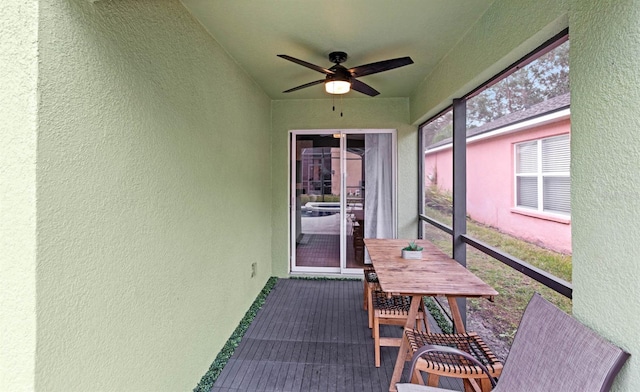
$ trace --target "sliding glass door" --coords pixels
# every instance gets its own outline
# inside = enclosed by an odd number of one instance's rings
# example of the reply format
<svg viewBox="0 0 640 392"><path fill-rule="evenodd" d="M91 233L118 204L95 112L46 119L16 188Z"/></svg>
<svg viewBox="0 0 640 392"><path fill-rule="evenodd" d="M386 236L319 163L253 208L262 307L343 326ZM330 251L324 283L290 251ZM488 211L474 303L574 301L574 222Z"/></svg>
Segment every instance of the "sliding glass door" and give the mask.
<svg viewBox="0 0 640 392"><path fill-rule="evenodd" d="M292 131L291 136L291 200L290 204L291 250L291 271L296 272L323 273L358 273L367 261L363 238L391 238L395 236L395 130L328 130L324 131Z"/></svg>

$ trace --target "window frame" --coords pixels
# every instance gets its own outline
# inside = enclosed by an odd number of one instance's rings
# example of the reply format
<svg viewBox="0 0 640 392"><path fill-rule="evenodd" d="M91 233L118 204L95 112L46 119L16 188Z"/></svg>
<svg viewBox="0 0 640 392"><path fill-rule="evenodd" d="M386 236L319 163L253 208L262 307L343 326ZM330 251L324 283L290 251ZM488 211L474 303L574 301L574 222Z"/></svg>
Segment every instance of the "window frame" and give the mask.
<svg viewBox="0 0 640 392"><path fill-rule="evenodd" d="M544 178L557 177L571 179L571 175L570 170L566 171L549 171L545 172L543 169L543 154L542 150L543 141L552 139L567 138L569 157L570 161L570 133L557 134L559 135L546 136L541 138L529 140L524 140L513 144L513 166L514 179L513 186L514 191L513 200L513 212L521 212L529 215L534 214L533 216L539 215L545 217L557 218L561 220L570 220L571 216L571 212L564 212L544 209ZM518 178L536 178L537 186L537 208L520 205L518 204L519 186ZM536 173L524 172L518 173L518 148L526 144L530 144L535 142L536 152ZM569 204L570 202L570 192L569 190Z"/></svg>

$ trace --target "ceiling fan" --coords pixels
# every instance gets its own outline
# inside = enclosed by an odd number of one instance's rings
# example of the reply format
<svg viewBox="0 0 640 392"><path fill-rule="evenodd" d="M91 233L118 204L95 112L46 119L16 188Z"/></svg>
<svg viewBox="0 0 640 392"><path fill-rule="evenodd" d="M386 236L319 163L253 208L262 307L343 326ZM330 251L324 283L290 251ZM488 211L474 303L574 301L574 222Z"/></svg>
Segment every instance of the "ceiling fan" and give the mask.
<svg viewBox="0 0 640 392"><path fill-rule="evenodd" d="M357 78L401 67L412 64L413 60L409 57L404 57L386 60L354 67L348 69L340 64L347 60L348 56L345 52L337 52L329 53L329 60L335 64L332 67L327 69L287 55L277 55L282 58L311 69L326 75L325 79L318 80L295 87L282 92L288 93L319 84L324 83L326 92L330 94L344 94L348 92L352 89L369 96L375 96L380 93L370 86L356 79Z"/></svg>

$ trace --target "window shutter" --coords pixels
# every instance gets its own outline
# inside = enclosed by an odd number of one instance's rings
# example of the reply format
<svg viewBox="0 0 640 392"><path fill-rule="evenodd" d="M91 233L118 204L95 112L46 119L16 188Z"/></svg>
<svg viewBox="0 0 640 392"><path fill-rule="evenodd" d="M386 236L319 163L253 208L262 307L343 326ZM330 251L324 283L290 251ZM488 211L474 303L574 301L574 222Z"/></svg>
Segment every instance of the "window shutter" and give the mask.
<svg viewBox="0 0 640 392"><path fill-rule="evenodd" d="M564 172L568 173L570 170L570 140L569 135L562 135L562 136L550 138L542 140L542 169L543 173Z"/></svg>
<svg viewBox="0 0 640 392"><path fill-rule="evenodd" d="M517 206L532 208L537 209L538 207L538 182L536 177L517 177Z"/></svg>
<svg viewBox="0 0 640 392"><path fill-rule="evenodd" d="M546 211L570 214L571 211L570 206L570 178L563 176L561 177L545 177L543 180L544 183L543 188L543 210Z"/></svg>
<svg viewBox="0 0 640 392"><path fill-rule="evenodd" d="M537 142L533 141L535 142L530 142L518 144L516 148L516 174L534 173L538 173L537 152Z"/></svg>

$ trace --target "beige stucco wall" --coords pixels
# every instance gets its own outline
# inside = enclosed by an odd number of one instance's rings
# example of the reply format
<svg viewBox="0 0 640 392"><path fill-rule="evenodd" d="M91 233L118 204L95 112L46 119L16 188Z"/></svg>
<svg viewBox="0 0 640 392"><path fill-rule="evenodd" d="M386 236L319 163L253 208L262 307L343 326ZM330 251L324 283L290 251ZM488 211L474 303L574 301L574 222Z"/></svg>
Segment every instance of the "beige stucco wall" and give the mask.
<svg viewBox="0 0 640 392"><path fill-rule="evenodd" d="M288 177L288 164L290 158L288 150L289 130L318 129L397 129L398 166L397 170L398 204L398 237L415 238L417 234L417 154L416 145L417 141L416 128L409 124L409 101L405 98L378 99L366 98L350 98L342 100L343 117L332 111L332 100L289 100L272 102L272 199L272 228L273 232L272 253L274 274L278 276L286 276L289 270L288 251Z"/></svg>
<svg viewBox="0 0 640 392"><path fill-rule="evenodd" d="M36 211L35 198L36 192L37 96L36 92L37 76L37 21L38 9L36 1L7 0L0 2L0 13L2 20L0 31L0 123L0 391L33 391L34 385L36 330L35 303L36 235Z"/></svg>
<svg viewBox="0 0 640 392"><path fill-rule="evenodd" d="M188 13L177 0L98 1L74 0L41 0L40 5L39 128L37 182L37 341L35 381L37 391L184 391L194 388L271 273L270 150L270 100ZM257 262L258 276L251 278L251 262Z"/></svg>
<svg viewBox="0 0 640 392"><path fill-rule="evenodd" d="M640 266L637 246L640 235L640 182L637 177L640 164L640 119L637 114L640 103L640 2L631 0L592 1L572 0L570 6L571 49L572 137L572 186L574 314L604 336L620 345L633 355L618 379L616 391L640 391L640 340L638 336L640 317L637 307L640 296Z"/></svg>

